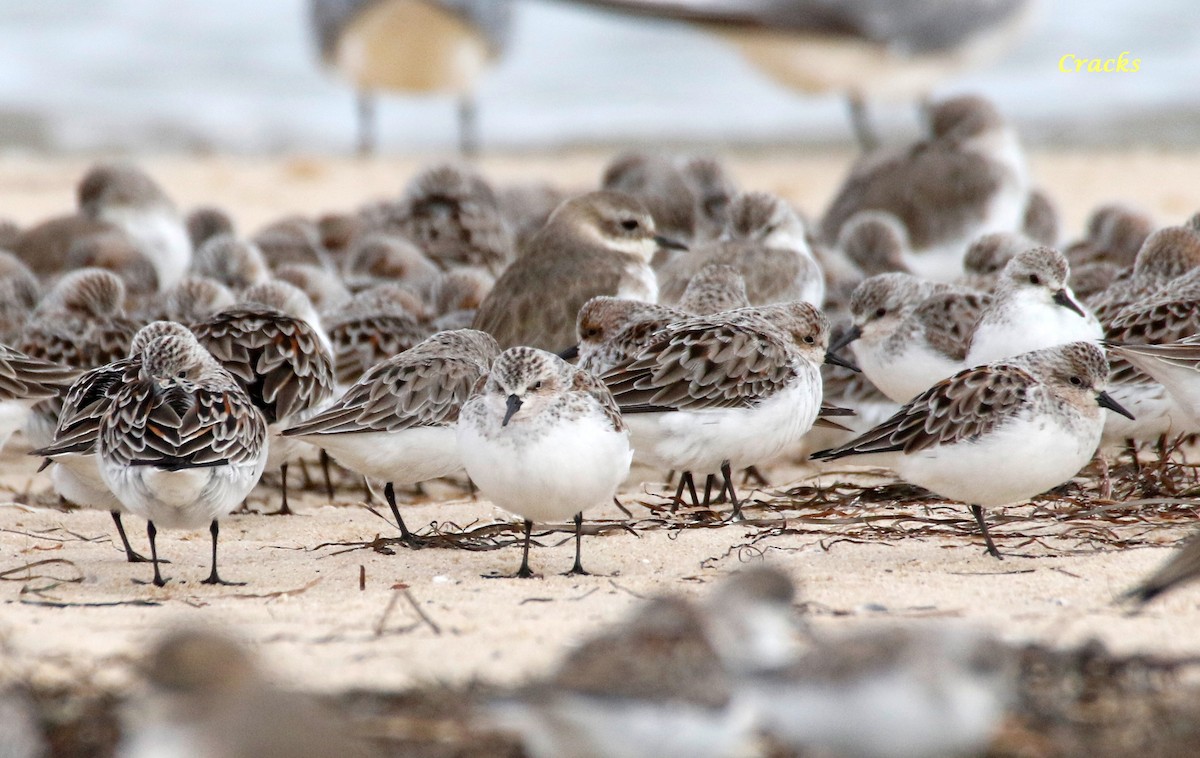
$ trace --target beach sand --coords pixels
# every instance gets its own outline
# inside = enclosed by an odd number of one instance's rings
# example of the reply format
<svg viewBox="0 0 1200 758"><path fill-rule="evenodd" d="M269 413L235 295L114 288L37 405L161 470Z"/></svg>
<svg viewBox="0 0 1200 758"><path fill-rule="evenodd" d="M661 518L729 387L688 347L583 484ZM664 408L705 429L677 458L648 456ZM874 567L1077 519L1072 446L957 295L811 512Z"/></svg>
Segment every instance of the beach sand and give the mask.
<svg viewBox="0 0 1200 758"><path fill-rule="evenodd" d="M1090 510L1104 502L1049 497L1041 506L1001 509L990 516L1005 561L985 556L965 507L909 496L904 501L822 505L807 491L784 495L793 486L864 480L787 463L764 469L773 485L747 523L727 524L703 515L652 513L638 501L661 505L663 485L632 478L622 499L633 514L633 531L621 528L615 507L596 511L603 534L585 536L583 558L593 577L563 577L574 547L566 531L542 536L531 557L540 580L483 577L514 572L521 556L516 545L477 551L377 545L392 555L359 545L397 534L394 527L362 504L362 490L347 476L332 506L316 487L295 494L296 516L235 515L222 522L220 573L244 587L210 587L198 583L208 573L208 532L161 532L158 543L172 581L163 589L134 582L150 578L149 566L126 564L108 513L58 510L47 479L16 439L0 459L0 518L1 675L54 683L86 675L119 691L132 676L128 665L161 630L176 625L204 625L232 631L254 645L288 685L326 692L480 682L507 686L547 671L571 645L626 614L640 597L668 591L702 597L721 575L761 559L792 575L815 630L824 635L872 624L949 619L982 626L1012 641L1068 646L1096 637L1117 653L1200 654L1200 585L1171 594L1135 616L1113 600L1166 558L1197 520L1194 499L1171 497L1116 510ZM286 214L349 210L369 200L396 195L416 169L437 157L361 160L332 158L153 157L139 160L185 210L206 203L226 208L246 233ZM1032 153L1032 176L1059 205L1066 239L1076 236L1091 208L1120 199L1149 211L1162 223L1178 223L1200 207L1200 153L1121 151ZM742 186L782 193L815 217L831 196L852 156L775 150L728 156ZM91 160L0 157L0 215L25 224L72 208L74 185ZM480 165L497 182L549 180L572 188L594 184L609 154L574 152L488 157ZM512 519L450 484L434 483L427 500L403 510L408 525L485 525ZM274 510L278 488L260 485L250 500L256 511ZM144 524L131 517L126 522L134 546L145 550ZM1145 488L1128 481L1116 489L1137 496ZM504 529L486 540L508 542L514 533Z"/></svg>

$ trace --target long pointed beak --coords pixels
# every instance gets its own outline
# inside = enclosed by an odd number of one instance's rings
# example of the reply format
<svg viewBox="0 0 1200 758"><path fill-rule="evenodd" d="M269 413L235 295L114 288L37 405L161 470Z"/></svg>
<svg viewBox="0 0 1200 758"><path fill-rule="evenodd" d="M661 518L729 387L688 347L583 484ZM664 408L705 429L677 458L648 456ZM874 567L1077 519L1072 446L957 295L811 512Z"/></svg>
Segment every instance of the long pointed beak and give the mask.
<svg viewBox="0 0 1200 758"><path fill-rule="evenodd" d="M850 370L856 373L860 373L861 369L851 361L836 354L831 350L826 352L825 357L825 363L828 364L842 367Z"/></svg>
<svg viewBox="0 0 1200 758"><path fill-rule="evenodd" d="M1086 318L1086 315L1082 309L1070 296L1065 288L1056 291L1053 297L1054 302L1058 305L1069 309L1075 312L1082 317Z"/></svg>
<svg viewBox="0 0 1200 758"><path fill-rule="evenodd" d="M687 245L671 238L660 235L656 235L654 239L659 246L661 248L669 250L688 251L689 249Z"/></svg>
<svg viewBox="0 0 1200 758"><path fill-rule="evenodd" d="M506 404L507 405L506 412L502 421L502 426L506 426L512 418L522 406L522 402L521 398L514 394L510 394L507 399Z"/></svg>
<svg viewBox="0 0 1200 758"><path fill-rule="evenodd" d="M1135 421L1135 417L1126 409L1118 403L1104 390L1096 394L1096 399L1099 406L1110 410L1126 417Z"/></svg>
<svg viewBox="0 0 1200 758"><path fill-rule="evenodd" d="M565 349L558 353L558 357L564 360L570 361L578 357L579 351L579 344L577 343Z"/></svg>
<svg viewBox="0 0 1200 758"><path fill-rule="evenodd" d="M849 330L841 334L834 342L830 344L828 349L831 354L839 351L858 339L862 336L861 328L857 325L853 325Z"/></svg>

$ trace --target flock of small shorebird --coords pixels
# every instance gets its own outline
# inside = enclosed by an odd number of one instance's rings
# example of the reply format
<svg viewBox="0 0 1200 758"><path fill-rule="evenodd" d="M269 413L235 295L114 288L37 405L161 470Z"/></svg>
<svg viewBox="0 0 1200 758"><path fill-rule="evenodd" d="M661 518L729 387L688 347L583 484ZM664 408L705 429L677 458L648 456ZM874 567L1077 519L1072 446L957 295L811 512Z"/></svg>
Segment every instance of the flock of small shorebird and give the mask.
<svg viewBox="0 0 1200 758"><path fill-rule="evenodd" d="M129 163L94 166L78 185L78 211L24 229L0 224L0 306L2 435L24 434L62 498L77 506L111 511L130 562L144 561L125 537L122 513L146 519L154 584L162 586L157 529L211 529L211 583L227 583L217 569L218 521L240 506L267 469L283 472L282 512L287 512L287 466L311 445L353 473L381 482L404 541L419 547L424 537L405 526L393 489L464 471L485 498L524 520L524 551L517 577L530 577L530 533L535 522L576 521L575 574L585 573L579 553L583 514L614 499L634 460L679 475L673 503L700 505L697 475L741 513L733 473L805 448L813 461L839 459L889 467L904 479L969 506L990 554L999 558L982 509L1021 501L1064 483L1107 450L1200 431L1200 216L1157 230L1147 215L1119 204L1096 209L1082 239L1062 246L1053 201L1032 186L1016 133L983 97L961 96L931 104L922 140L870 152L855 163L821 221L810 222L780 196L740 190L724 167L713 159L626 154L609 163L600 190L573 194L545 184L496 188L466 166L434 166L413 179L401 198L319 218L286 217L246 239L215 206L182 215L154 180ZM747 667L777 669L781 654L748 631L731 643L729 624L779 626L748 610L745 618L703 623L714 647L761 656ZM629 628L692 650L692 610L663 603ZM1200 572L1200 543L1193 543L1133 592L1144 600ZM726 755L728 734L686 730L698 744L657 754ZM759 697L757 714L804 700L794 686L788 697ZM566 755L543 734L526 744L534 755ZM612 747L595 754L641 755ZM779 582L751 575L744 584Z"/></svg>

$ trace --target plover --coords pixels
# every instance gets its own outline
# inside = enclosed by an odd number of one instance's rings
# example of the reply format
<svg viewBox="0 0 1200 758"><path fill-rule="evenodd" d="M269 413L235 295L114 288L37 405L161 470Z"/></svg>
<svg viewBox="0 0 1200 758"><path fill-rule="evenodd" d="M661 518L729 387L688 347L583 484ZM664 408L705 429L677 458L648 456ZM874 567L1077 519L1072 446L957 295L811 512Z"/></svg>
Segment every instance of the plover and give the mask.
<svg viewBox="0 0 1200 758"><path fill-rule="evenodd" d="M195 252L191 267L191 274L212 279L235 291L266 282L271 279L271 273L260 249L251 241L239 239L230 234L219 234L207 239Z"/></svg>
<svg viewBox="0 0 1200 758"><path fill-rule="evenodd" d="M1105 431L1105 442L1152 439L1167 433L1186 433L1200 428L1200 415L1193 404L1196 398L1189 360L1193 357L1192 339L1200 330L1200 269L1170 282L1154 295L1131 304L1116 316L1105 333L1112 347L1110 386L1114 397L1134 413L1135 421L1109 416Z"/></svg>
<svg viewBox="0 0 1200 758"><path fill-rule="evenodd" d="M87 236L74 242L68 252L64 266L67 271L86 268L98 268L113 272L125 283L127 297L132 301L144 300L156 295L160 290L158 283L158 272L149 258L129 235L119 229L109 232Z"/></svg>
<svg viewBox="0 0 1200 758"><path fill-rule="evenodd" d="M78 188L79 211L89 219L110 224L122 230L131 237L156 269L159 288L164 291L174 286L186 273L190 264L192 252L191 241L183 220L176 207L158 183L137 166L125 162L95 165L82 179Z"/></svg>
<svg viewBox="0 0 1200 758"><path fill-rule="evenodd" d="M762 730L795 750L879 758L916 758L977 753L989 745L1016 693L1020 662L1016 651L987 634L956 625L929 623L921 626L873 630L835 639L821 640L796 663L745 680L738 692L758 718Z"/></svg>
<svg viewBox="0 0 1200 758"><path fill-rule="evenodd" d="M697 204L690 185L675 161L666 156L643 152L626 152L616 156L605 166L600 183L602 189L627 194L641 201L654 219L657 229L664 235L690 243L695 234ZM654 260L655 268L659 269L666 260Z"/></svg>
<svg viewBox="0 0 1200 758"><path fill-rule="evenodd" d="M699 241L717 238L728 222L730 204L739 191L737 183L722 162L712 157L692 156L681 159L679 168L696 202L696 222L693 238Z"/></svg>
<svg viewBox="0 0 1200 758"><path fill-rule="evenodd" d="M250 240L258 246L271 269L290 264L315 265L331 269L333 265L328 252L323 246L318 228L312 220L300 215L290 215L273 221L258 231Z"/></svg>
<svg viewBox="0 0 1200 758"><path fill-rule="evenodd" d="M1030 191L1021 227L1021 233L1038 244L1054 247L1059 243L1059 221L1057 207L1048 194L1043 190L1033 187Z"/></svg>
<svg viewBox="0 0 1200 758"><path fill-rule="evenodd" d="M964 368L971 333L989 298L985 295L925 281L906 274L881 274L863 281L851 295L850 308L852 324L830 347L834 352L849 344L858 365L869 380L894 402L904 403L934 384Z"/></svg>
<svg viewBox="0 0 1200 758"><path fill-rule="evenodd" d="M52 441L44 447L32 450L30 454L46 458L55 491L72 504L82 507L110 511L128 561L134 563L148 560L132 549L121 519L124 507L101 476L95 451L101 420L110 408L115 391L127 383L136 381L141 370L141 352L144 345L158 337L172 335L186 339L192 336L185 325L167 321L156 321L142 328L135 334L130 347L130 356L87 371L72 383L63 399Z"/></svg>
<svg viewBox="0 0 1200 758"><path fill-rule="evenodd" d="M1120 277L1108 288L1096 294L1087 304L1106 327L1121 310L1155 292L1172 280L1200 267L1200 234L1184 226L1175 226L1157 230L1147 237L1138 251L1132 269L1127 276Z"/></svg>
<svg viewBox="0 0 1200 758"><path fill-rule="evenodd" d="M977 96L961 96L934 103L929 111L931 137L913 145L868 154L855 165L822 220L821 236L830 243L837 239L843 225L860 210L879 210L894 214L905 225L911 245L910 267L919 275L938 280L953 279L960 272L963 252L972 239L994 231L1020 231L1029 193L1027 170L1017 136L991 103Z"/></svg>
<svg viewBox="0 0 1200 758"><path fill-rule="evenodd" d="M676 309L636 300L600 296L591 299L580 309L577 321L577 333L579 340L576 346L559 354L566 359L578 358L576 366L598 376L636 354L652 340L656 334L669 324L687 318L688 314Z"/></svg>
<svg viewBox="0 0 1200 758"><path fill-rule="evenodd" d="M1098 207L1089 216L1084 237L1069 244L1064 251L1073 267L1084 263L1105 262L1122 267L1133 266L1139 251L1156 226L1152 218L1143 211L1117 203Z"/></svg>
<svg viewBox="0 0 1200 758"><path fill-rule="evenodd" d="M41 285L28 266L18 258L0 248L0 344L15 345L27 320L36 307L42 295Z"/></svg>
<svg viewBox="0 0 1200 758"><path fill-rule="evenodd" d="M303 292L283 282L271 282L247 290L240 305L220 311L191 327L199 342L237 380L266 421L270 437L267 468L279 468L281 479L280 516L289 514L287 474L289 462L300 454L298 443L279 435L283 429L317 412L333 394L334 381L332 356L326 338L303 317L312 308Z"/></svg>
<svg viewBox="0 0 1200 758"><path fill-rule="evenodd" d="M872 149L879 141L867 121L866 102L875 99L925 100L938 83L955 73L991 60L1017 41L1035 3L1025 0L966 0L947 5L902 5L864 1L840 2L835 6L797 5L796 0L762 0L750 4L729 0L574 0L578 2L623 12L688 21L731 42L748 62L781 85L805 93L840 93L848 99L855 134L864 149Z"/></svg>
<svg viewBox="0 0 1200 758"><path fill-rule="evenodd" d="M388 283L363 291L334 312L327 313L323 320L332 347L335 375L338 385L349 386L362 377L365 372L378 363L412 347L430 335L430 328L425 319L425 307L418 296L401 285Z"/></svg>
<svg viewBox="0 0 1200 758"><path fill-rule="evenodd" d="M979 237L970 244L963 259L961 283L968 287L985 292L992 291L1005 267L1013 257L1025 251L1039 246L1038 244L1023 234L1008 232L993 232Z"/></svg>
<svg viewBox="0 0 1200 758"><path fill-rule="evenodd" d="M383 221L385 230L398 231L418 246L427 257L443 269L466 265L483 267L497 275L513 257L513 236L502 214L494 191L486 179L475 171L464 166L448 164L435 166L425 170L411 180L401 200Z"/></svg>
<svg viewBox="0 0 1200 758"><path fill-rule="evenodd" d="M107 364L126 356L138 324L124 313L125 288L122 280L113 273L100 269L85 269L64 275L43 299L28 320L18 342L19 349L32 356L84 370ZM61 404L60 398L52 398L35 405L26 419L24 431L31 444L38 446L51 442Z"/></svg>
<svg viewBox="0 0 1200 758"><path fill-rule="evenodd" d="M729 220L718 241L709 243L677 258L661 270L661 301L676 304L692 277L708 264L721 264L733 266L745 278L747 295L751 303L757 305L802 300L820 308L825 298L825 279L809 245L803 220L786 200L768 193L754 192L737 195L728 208Z"/></svg>
<svg viewBox="0 0 1200 758"><path fill-rule="evenodd" d="M1036 247L1018 254L1007 263L994 289L991 303L984 308L972 333L965 363L969 366L980 365L1046 347L1078 341L1098 341L1103 338L1103 330L1097 318L1080 305L1068 286L1069 268L1065 258L1052 248Z"/></svg>
<svg viewBox="0 0 1200 758"><path fill-rule="evenodd" d="M302 439L326 451L341 464L357 473L386 482L385 495L406 544L421 544L406 527L395 501L394 484L408 485L452 474L464 469L455 427L463 404L500 351L488 334L472 330L457 330L437 333L411 348L372 367L334 403L316 415L282 432L285 438Z"/></svg>
<svg viewBox="0 0 1200 758"><path fill-rule="evenodd" d="M358 151L363 154L373 154L377 142L375 126L375 98L378 90L412 93L446 93L458 97L459 147L466 156L476 153L479 144L473 86L489 64L503 53L510 37L514 14L512 0L440 0L417 3L378 3L361 0L310 0L311 25L323 61L351 82L358 92Z"/></svg>
<svg viewBox="0 0 1200 758"><path fill-rule="evenodd" d="M604 295L655 302L659 296L656 278L648 262L661 247L682 247L678 243L657 234L654 220L638 200L616 192L594 192L568 200L557 208L523 253L504 272L480 307L473 327L492 334L503 348L525 345L558 352L574 343L577 311L592 297Z"/></svg>
<svg viewBox="0 0 1200 758"><path fill-rule="evenodd" d="M606 372L602 378L625 416L639 461L664 469L693 472L721 472L737 518L741 508L730 477L731 466L742 468L769 460L808 431L816 420L822 397L820 365L831 358L826 352L830 325L813 306L799 302L747 308L679 321L658 332L653 341L627 361ZM681 477L676 503L688 478Z"/></svg>
<svg viewBox="0 0 1200 758"><path fill-rule="evenodd" d="M360 236L350 247L343 262L343 279L353 291L359 291L380 283L389 281L409 284L420 287L439 275L440 269L412 242L403 236L378 232L371 232Z"/></svg>
<svg viewBox="0 0 1200 758"><path fill-rule="evenodd" d="M814 453L811 458L831 460L854 457L866 463L890 467L902 478L941 495L968 504L992 556L1000 558L984 521L982 508L1015 503L1059 485L1077 473L1090 460L1098 447L1104 424L1103 408L1129 414L1105 392L1109 364L1102 350L1092 343L1076 342L1026 353L992 364L970 368L936 384L912 400L886 422L842 446Z"/></svg>
<svg viewBox="0 0 1200 758"><path fill-rule="evenodd" d="M699 270L690 280L677 305L680 310L693 315L710 315L724 311L751 306L747 294L745 280L736 268L727 265L711 264Z"/></svg>
<svg viewBox="0 0 1200 758"><path fill-rule="evenodd" d="M149 687L130 701L116 754L120 758L163 758L167 756L245 756L305 758L368 758L377 754L354 731L346 717L309 695L281 688L244 644L223 633L196 626L175 629L159 636L137 668Z"/></svg>
<svg viewBox="0 0 1200 758"><path fill-rule="evenodd" d="M867 210L858 212L843 224L836 241L835 249L857 268L861 277L869 277L884 273L898 272L911 273L907 261L910 255L907 231L893 214L881 211Z"/></svg>
<svg viewBox="0 0 1200 758"><path fill-rule="evenodd" d="M198 251L203 244L211 238L220 235L236 236L236 229L233 221L227 212L217 206L201 206L190 211L185 218L185 224L194 251Z"/></svg>
<svg viewBox="0 0 1200 758"><path fill-rule="evenodd" d="M735 683L706 632L704 610L682 598L662 597L646 601L623 623L584 642L566 658L547 680L521 688L513 697L487 704L486 717L490 725L519 733L532 758L555 758L562 756L623 756L627 758L722 758L746 754L753 737L753 714L735 700Z"/></svg>
<svg viewBox="0 0 1200 758"><path fill-rule="evenodd" d="M266 422L234 378L191 336L171 335L154 338L142 348L137 379L112 387L112 402L99 423L97 450L101 477L128 512L147 519L155 586L165 586L157 558L156 536L158 528L195 529L207 524L212 538L212 568L205 584L228 584L217 574L218 519L230 513L253 489L266 465L268 440Z"/></svg>
<svg viewBox="0 0 1200 758"><path fill-rule="evenodd" d="M0 450L4 446L13 433L23 426L32 407L40 401L61 395L79 374L79 369L66 365L33 357L0 343Z"/></svg>
<svg viewBox="0 0 1200 758"><path fill-rule="evenodd" d="M144 315L153 320L169 320L184 324L196 323L224 308L234 305L235 297L232 291L222 283L207 277L191 275L185 277L158 302L149 303Z"/></svg>
<svg viewBox="0 0 1200 758"><path fill-rule="evenodd" d="M609 390L588 372L576 369L555 355L531 347L515 347L501 354L462 408L458 422L458 444L467 473L485 496L500 508L523 517L525 538L522 562L516 577L533 577L528 558L533 522L574 517L576 528L576 555L570 574L585 574L580 557L583 511L611 500L628 474L632 458L628 431Z"/></svg>

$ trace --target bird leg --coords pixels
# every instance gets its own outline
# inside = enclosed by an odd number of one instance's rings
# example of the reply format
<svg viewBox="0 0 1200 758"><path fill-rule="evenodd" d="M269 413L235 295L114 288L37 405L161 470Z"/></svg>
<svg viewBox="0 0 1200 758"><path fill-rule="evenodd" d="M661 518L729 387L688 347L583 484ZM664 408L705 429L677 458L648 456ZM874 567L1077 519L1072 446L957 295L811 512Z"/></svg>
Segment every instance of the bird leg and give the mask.
<svg viewBox="0 0 1200 758"><path fill-rule="evenodd" d="M243 586L246 582L232 582L221 579L218 574L217 563L217 548L219 532L219 527L217 519L213 519L210 526L210 532L212 540L212 562L210 575L206 579L202 580L203 584L223 585L234 586Z"/></svg>
<svg viewBox="0 0 1200 758"><path fill-rule="evenodd" d="M726 460L721 465L721 473L724 479L723 491L727 493L730 501L734 507L729 521L738 521L743 520L741 512L741 504L737 498L732 479L731 466L730 461Z"/></svg>
<svg viewBox="0 0 1200 758"><path fill-rule="evenodd" d="M522 562L520 567L515 575L515 578L532 578L534 575L529 565L529 556L531 539L531 535L533 524L532 520L526 519L524 523L524 545Z"/></svg>
<svg viewBox="0 0 1200 758"><path fill-rule="evenodd" d="M163 587L166 583L160 572L159 561L156 548L156 538L157 530L152 521L147 521L147 533L150 544L151 552L151 559L154 569L154 573L153 584L158 587Z"/></svg>
<svg viewBox="0 0 1200 758"><path fill-rule="evenodd" d="M120 537L126 554L127 562L134 563L148 562L148 559L133 550L123 527L121 516L119 511L114 510L110 512Z"/></svg>
<svg viewBox="0 0 1200 758"><path fill-rule="evenodd" d="M758 470L756 466L750 466L743 470L743 477L742 484L745 485L752 481L759 487L767 487L771 485L762 473Z"/></svg>
<svg viewBox="0 0 1200 758"><path fill-rule="evenodd" d="M880 142L878 136L870 122L865 101L860 94L850 94L847 100L852 128L856 139L863 153L869 153L877 148Z"/></svg>
<svg viewBox="0 0 1200 758"><path fill-rule="evenodd" d="M706 476L704 497L702 507L710 507L712 491L715 484L716 478L714 474L710 473Z"/></svg>
<svg viewBox="0 0 1200 758"><path fill-rule="evenodd" d="M334 487L331 479L330 468L331 459L326 450L322 448L319 454L319 460L322 470L328 499L332 502L335 495Z"/></svg>
<svg viewBox="0 0 1200 758"><path fill-rule="evenodd" d="M478 157L480 143L478 129L478 113L474 97L469 94L461 97L458 103L459 140L460 152L465 159L472 159Z"/></svg>
<svg viewBox="0 0 1200 758"><path fill-rule="evenodd" d="M997 559L1002 560L1003 558L993 542L987 527L983 514L982 507L977 505L969 505L971 512L980 528L987 547L987 553Z"/></svg>
<svg viewBox="0 0 1200 758"><path fill-rule="evenodd" d="M376 102L374 94L365 90L357 92L356 107L358 123L358 131L357 152L360 157L369 157L375 154L377 147L376 120Z"/></svg>
<svg viewBox="0 0 1200 758"><path fill-rule="evenodd" d="M582 512L575 514L574 521L576 529L575 538L575 560L573 566L570 571L566 572L563 576L580 575L590 575L590 573L583 568L581 562Z"/></svg>
<svg viewBox="0 0 1200 758"><path fill-rule="evenodd" d="M281 506L279 510L264 515L275 516L281 516L292 515L288 502L288 484L287 480L288 464L285 462L280 465L281 481Z"/></svg>
<svg viewBox="0 0 1200 758"><path fill-rule="evenodd" d="M424 540L413 535L407 527L400 515L397 504L395 499L394 486L392 482L386 482L384 490L385 497L396 520L399 529L401 533L401 541L410 547L417 548L423 546Z"/></svg>

